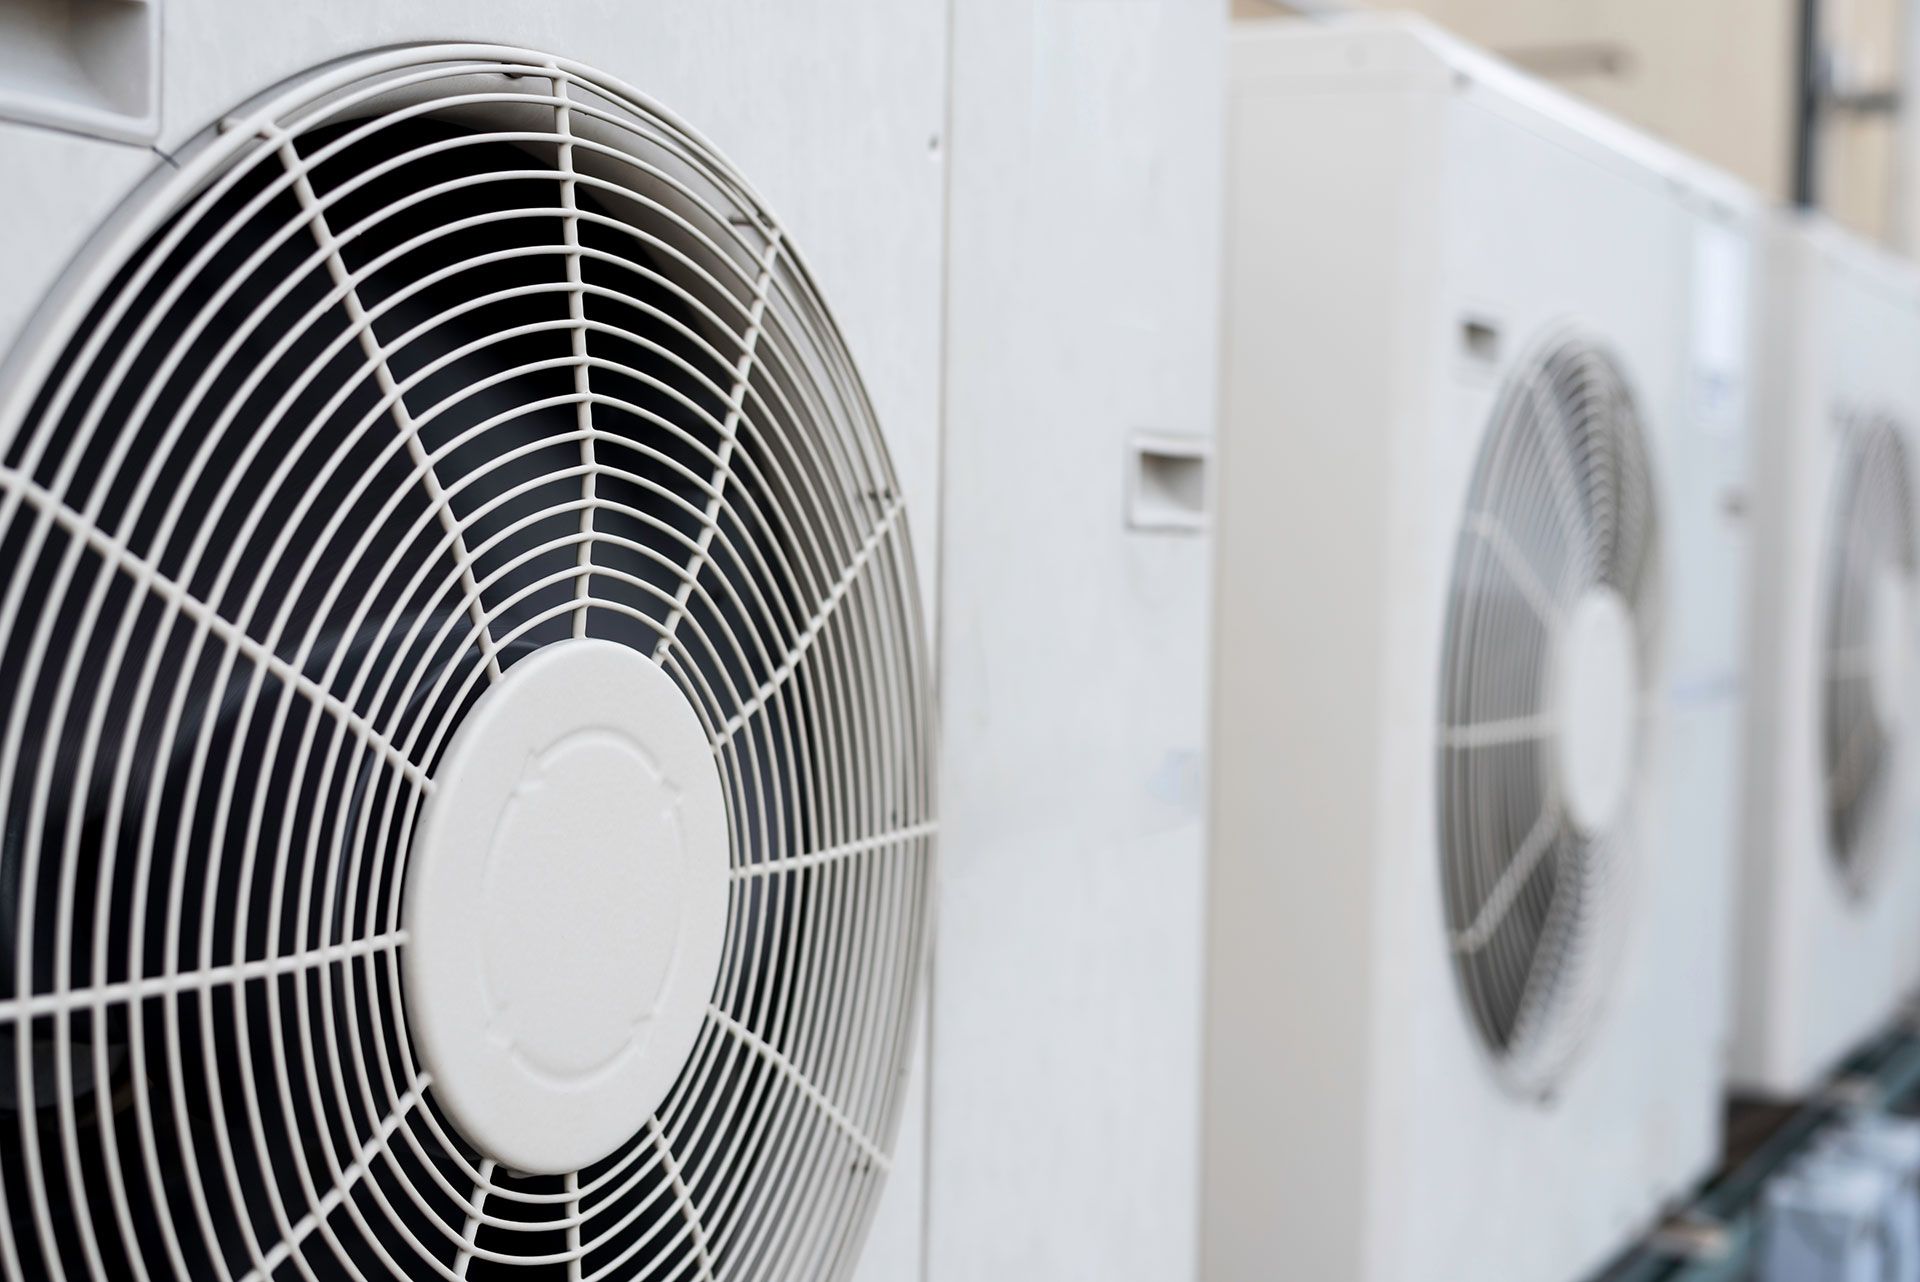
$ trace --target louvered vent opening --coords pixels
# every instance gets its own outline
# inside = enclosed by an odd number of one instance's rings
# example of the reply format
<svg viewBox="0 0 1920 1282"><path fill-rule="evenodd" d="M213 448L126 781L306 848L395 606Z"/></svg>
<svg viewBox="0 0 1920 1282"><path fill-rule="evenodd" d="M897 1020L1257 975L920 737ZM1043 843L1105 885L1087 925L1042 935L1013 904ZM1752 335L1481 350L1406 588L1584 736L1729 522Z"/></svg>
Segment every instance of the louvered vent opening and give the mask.
<svg viewBox="0 0 1920 1282"><path fill-rule="evenodd" d="M111 280L55 329L0 433L0 1274L41 1278L825 1278L850 1269L882 1178L900 1099L925 923L933 822L926 659L905 514L873 414L833 322L782 231L722 160L658 108L582 69L511 50L395 53L328 76L221 130L154 199L151 218L104 252ZM517 1175L474 1148L444 1113L409 1035L403 893L411 838L448 742L486 690L529 656L580 637L612 642L656 661L686 695L712 745L725 798L731 880L721 972L693 1053L660 1110L607 1159L569 1174Z"/></svg>
<svg viewBox="0 0 1920 1282"><path fill-rule="evenodd" d="M1603 347L1571 335L1552 342L1519 368L1499 397L1476 464L1453 563L1443 656L1437 786L1440 858L1452 962L1474 1026L1508 1081L1531 1094L1549 1089L1579 1043L1595 996L1618 898L1619 866L1629 850L1638 770L1658 658L1658 538L1648 455L1637 408L1621 371Z"/></svg>
<svg viewBox="0 0 1920 1282"><path fill-rule="evenodd" d="M1821 748L1829 847L1850 887L1863 894L1889 837L1887 812L1892 801L1894 760L1907 718L1906 676L1913 642L1911 611L1916 552L1909 464L1900 426L1881 417L1843 423L1839 438L1840 453L1826 550Z"/></svg>

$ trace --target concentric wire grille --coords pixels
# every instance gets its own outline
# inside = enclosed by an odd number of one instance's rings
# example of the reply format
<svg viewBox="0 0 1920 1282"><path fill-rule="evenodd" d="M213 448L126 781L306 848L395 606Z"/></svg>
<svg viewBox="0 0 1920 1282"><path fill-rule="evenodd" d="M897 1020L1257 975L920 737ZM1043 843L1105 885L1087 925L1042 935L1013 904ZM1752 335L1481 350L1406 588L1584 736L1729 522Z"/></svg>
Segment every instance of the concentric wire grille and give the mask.
<svg viewBox="0 0 1920 1282"><path fill-rule="evenodd" d="M1841 456L1834 493L1828 552L1822 691L1822 754L1829 846L1848 883L1864 890L1884 835L1884 813L1891 799L1892 765L1905 709L1885 704L1892 691L1876 690L1874 667L1876 613L1889 607L1903 610L1910 599L1916 559L1914 517L1906 451L1898 425L1876 417L1844 425L1840 437ZM1898 602L1887 601L1882 590L1889 581L1905 588ZM1904 618L1898 625L1902 646L1912 643Z"/></svg>
<svg viewBox="0 0 1920 1282"><path fill-rule="evenodd" d="M1653 494L1638 411L1616 363L1597 345L1570 336L1553 342L1520 368L1497 402L1476 466L1455 556L1443 656L1438 761L1438 831L1446 916L1454 966L1475 1026L1508 1079L1529 1093L1547 1089L1576 1046L1595 995L1619 860L1627 828L1585 834L1572 822L1551 761L1560 727L1550 690L1554 647L1575 604L1596 588L1616 592L1633 620L1644 701L1656 643L1658 576Z"/></svg>
<svg viewBox="0 0 1920 1282"><path fill-rule="evenodd" d="M910 1041L933 837L927 668L905 516L872 413L831 319L782 231L721 159L657 107L579 66L514 50L462 47L387 53L317 77L210 136L106 251L16 371L0 451L0 1271L30 1279L826 1278L851 1268L887 1163ZM451 735L489 683L534 651L578 636L611 640L651 656L680 685L710 734L729 811L732 871L727 943L705 1028L669 1099L606 1161L567 1176L519 1177L475 1150L448 1124L408 1035L401 895L410 837Z"/></svg>

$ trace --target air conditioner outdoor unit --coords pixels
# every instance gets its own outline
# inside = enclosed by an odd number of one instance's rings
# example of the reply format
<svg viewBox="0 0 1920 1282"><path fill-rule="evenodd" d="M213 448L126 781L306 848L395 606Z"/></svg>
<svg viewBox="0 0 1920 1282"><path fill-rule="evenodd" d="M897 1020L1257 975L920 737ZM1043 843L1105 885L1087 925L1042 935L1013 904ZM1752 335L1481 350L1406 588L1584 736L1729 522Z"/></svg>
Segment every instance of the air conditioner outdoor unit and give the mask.
<svg viewBox="0 0 1920 1282"><path fill-rule="evenodd" d="M1920 814L1916 814L1913 668L1916 549L1914 498L1920 387L1920 272L1818 218L1782 214L1767 235L1764 305L1766 343L1754 451L1755 580L1751 629L1751 705L1733 1076L1737 1087L1788 1096L1813 1087L1845 1054L1889 1017L1920 977Z"/></svg>
<svg viewBox="0 0 1920 1282"><path fill-rule="evenodd" d="M1215 1282L1283 1276L1389 1282L1574 1280L1598 1268L1715 1160L1725 1028L1745 558L1747 292L1754 209L1739 187L1417 22L1361 21L1247 32L1235 42L1230 115L1225 385L1216 595L1204 1267Z"/></svg>
<svg viewBox="0 0 1920 1282"><path fill-rule="evenodd" d="M211 1L33 3L0 13L0 353L0 1237L0 1276L17 1279L835 1278L912 1276L922 1238L918 1108L909 1109L936 821L928 628L938 449L943 174L927 153L944 122L945 7L931 2L724 13L705 3L232 6ZM914 1152L874 1223L898 1135Z"/></svg>

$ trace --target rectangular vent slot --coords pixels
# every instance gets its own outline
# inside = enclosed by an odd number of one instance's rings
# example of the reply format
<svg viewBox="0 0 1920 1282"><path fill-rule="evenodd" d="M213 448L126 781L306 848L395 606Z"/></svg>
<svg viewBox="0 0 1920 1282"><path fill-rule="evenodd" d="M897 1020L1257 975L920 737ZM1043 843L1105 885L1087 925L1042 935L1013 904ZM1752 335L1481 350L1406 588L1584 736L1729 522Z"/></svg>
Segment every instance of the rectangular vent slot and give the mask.
<svg viewBox="0 0 1920 1282"><path fill-rule="evenodd" d="M1461 343L1464 354L1474 361L1489 365L1497 363L1500 357L1501 335L1498 325L1487 319L1476 317L1467 317L1461 322Z"/></svg>
<svg viewBox="0 0 1920 1282"><path fill-rule="evenodd" d="M1160 435L1139 435L1131 442L1130 490L1128 498L1128 524L1137 530L1198 531L1207 526L1209 446L1203 439Z"/></svg>
<svg viewBox="0 0 1920 1282"><path fill-rule="evenodd" d="M0 0L0 118L75 131L130 142L151 142L157 135L159 0Z"/></svg>

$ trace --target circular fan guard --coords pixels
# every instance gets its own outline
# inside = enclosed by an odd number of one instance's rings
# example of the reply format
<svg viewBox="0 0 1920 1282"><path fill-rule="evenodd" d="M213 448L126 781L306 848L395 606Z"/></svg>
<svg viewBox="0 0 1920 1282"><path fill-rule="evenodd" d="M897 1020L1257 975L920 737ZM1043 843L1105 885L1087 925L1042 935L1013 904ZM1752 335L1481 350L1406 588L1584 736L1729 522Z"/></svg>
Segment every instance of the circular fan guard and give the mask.
<svg viewBox="0 0 1920 1282"><path fill-rule="evenodd" d="M1477 461L1453 564L1443 658L1438 759L1438 832L1446 919L1455 973L1478 1033L1508 1081L1527 1094L1549 1090L1582 1037L1604 967L1621 860L1631 839L1635 769L1656 668L1658 569L1655 504L1638 410L1621 373L1606 351L1575 336L1547 344L1502 390ZM1611 790L1620 801L1577 807L1565 782L1572 739L1593 739L1569 719L1609 715L1609 708L1576 709L1585 675L1562 672L1588 617L1617 618L1620 683Z"/></svg>
<svg viewBox="0 0 1920 1282"><path fill-rule="evenodd" d="M875 421L841 340L781 230L720 158L653 104L579 66L520 51L461 46L381 55L308 82L204 141L76 289L0 425L0 1273L51 1278L825 1278L850 1269L877 1193L897 1115L925 926L933 828L926 667L906 522ZM731 869L721 973L696 1045L664 1105L608 1159L563 1176L516 1175L467 1143L439 1105L408 1034L401 900L411 832L451 736L489 685L530 654L584 637L640 651L677 683L711 739L725 800Z"/></svg>
<svg viewBox="0 0 1920 1282"><path fill-rule="evenodd" d="M1893 765L1906 717L1905 698L1888 667L1904 668L1913 639L1909 613L1916 562L1914 518L1907 455L1898 425L1875 417L1843 425L1828 552L1822 692L1822 762L1829 847L1848 885L1858 894L1866 890L1886 836L1886 812L1893 799Z"/></svg>

